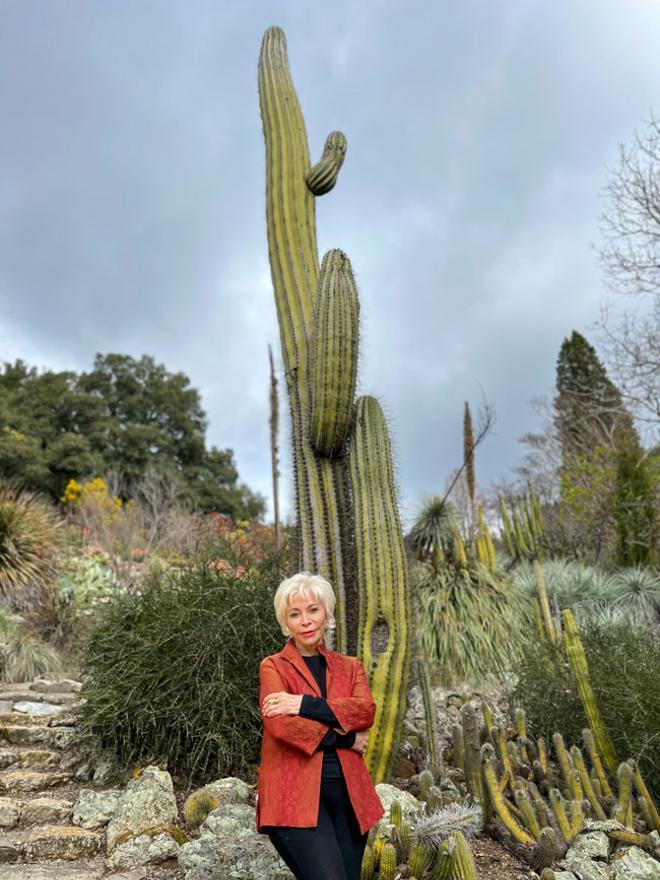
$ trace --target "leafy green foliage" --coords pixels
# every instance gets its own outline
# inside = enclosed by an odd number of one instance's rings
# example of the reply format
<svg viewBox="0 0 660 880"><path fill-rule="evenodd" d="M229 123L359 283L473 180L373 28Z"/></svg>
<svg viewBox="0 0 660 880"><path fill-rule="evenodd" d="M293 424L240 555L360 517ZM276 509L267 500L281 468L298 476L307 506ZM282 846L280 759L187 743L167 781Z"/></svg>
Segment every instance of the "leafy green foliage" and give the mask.
<svg viewBox="0 0 660 880"><path fill-rule="evenodd" d="M619 451L617 458L615 490L614 496L616 525L615 561L617 565L626 566L649 564L652 560L656 535L656 509L650 470L646 457L640 454L639 450L626 448Z"/></svg>
<svg viewBox="0 0 660 880"><path fill-rule="evenodd" d="M48 504L32 493L21 491L14 486L0 485L0 596L15 609L24 609L41 600L53 589L55 574L55 562L58 545L58 529L60 522L55 512Z"/></svg>
<svg viewBox="0 0 660 880"><path fill-rule="evenodd" d="M650 789L660 796L660 676L660 640L653 629L625 622L584 628L580 633L589 668L591 682L602 717L618 754L623 758L633 757L637 760ZM525 646L523 655L515 667L517 682L512 693L512 705L520 706L525 710L529 728L534 736L544 736L548 742L554 732L561 732L568 744L581 744L581 731L588 724L567 662L548 643L531 639Z"/></svg>
<svg viewBox="0 0 660 880"><path fill-rule="evenodd" d="M193 780L245 773L257 757L261 728L258 700L258 669L261 658L282 648L282 636L274 615L273 593L282 573L280 556L270 555L248 571L239 572L230 567L217 568L214 560L227 554L224 546L193 564L150 571L138 593L119 595L107 608L85 642L82 664L86 673L81 724L83 733L94 734L101 747L110 749L125 767L134 762L165 761L170 770Z"/></svg>
<svg viewBox="0 0 660 880"><path fill-rule="evenodd" d="M121 354L97 355L92 371L82 373L45 371L41 373L21 361L5 365L0 374L0 477L10 475L28 488L45 493L57 501L69 480L117 472L127 487L128 496L149 465L184 479L194 509L206 511L215 510L239 518L261 516L264 508L263 499L239 483L232 451L205 447L206 418L197 392L183 373L171 373L147 355L138 360Z"/></svg>

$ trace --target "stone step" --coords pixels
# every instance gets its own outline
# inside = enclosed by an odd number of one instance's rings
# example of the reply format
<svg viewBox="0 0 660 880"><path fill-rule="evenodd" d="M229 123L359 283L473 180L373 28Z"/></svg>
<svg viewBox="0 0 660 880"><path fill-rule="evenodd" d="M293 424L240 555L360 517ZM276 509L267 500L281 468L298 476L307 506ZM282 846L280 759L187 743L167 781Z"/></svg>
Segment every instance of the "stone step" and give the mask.
<svg viewBox="0 0 660 880"><path fill-rule="evenodd" d="M71 774L58 771L38 771L26 769L3 771L0 775L0 789L9 795L44 790L71 780Z"/></svg>
<svg viewBox="0 0 660 880"><path fill-rule="evenodd" d="M58 767L62 758L62 752L45 749L31 749L24 747L18 754L19 764L21 768L29 768L37 770L49 770Z"/></svg>
<svg viewBox="0 0 660 880"><path fill-rule="evenodd" d="M36 691L25 690L8 691L4 685L0 693L0 702L11 702L13 703L22 701L37 702L45 702L70 706L70 705L79 703L80 699L79 695L75 693L59 693L55 692L46 694L41 694Z"/></svg>
<svg viewBox="0 0 660 880"><path fill-rule="evenodd" d="M36 715L34 716L12 710L7 712L0 713L0 726L9 725L24 725L28 724L32 726L48 726L51 719L49 716Z"/></svg>
<svg viewBox="0 0 660 880"><path fill-rule="evenodd" d="M47 863L19 864L14 863L8 864L0 864L0 880L101 880L106 876L104 860L96 859L90 863L78 861L68 861L54 860Z"/></svg>
<svg viewBox="0 0 660 880"><path fill-rule="evenodd" d="M0 724L0 735L8 742L14 745L40 745L62 749L67 747L71 742L75 734L75 727L61 727L25 724Z"/></svg>
<svg viewBox="0 0 660 880"><path fill-rule="evenodd" d="M5 848L13 846L17 854L17 860L34 861L55 859L78 860L95 856L100 852L104 836L96 832L71 825L47 824L49 825L39 825L26 829L13 830L5 833L2 840Z"/></svg>
<svg viewBox="0 0 660 880"><path fill-rule="evenodd" d="M7 797L0 797L0 827L6 829L30 826L37 824L58 824L70 822L74 806L73 801L61 798L53 798L44 796L25 801L19 799Z"/></svg>
<svg viewBox="0 0 660 880"><path fill-rule="evenodd" d="M82 683L74 679L65 677L57 679L37 679L28 685L30 690L47 694L54 693L78 693L81 689Z"/></svg>

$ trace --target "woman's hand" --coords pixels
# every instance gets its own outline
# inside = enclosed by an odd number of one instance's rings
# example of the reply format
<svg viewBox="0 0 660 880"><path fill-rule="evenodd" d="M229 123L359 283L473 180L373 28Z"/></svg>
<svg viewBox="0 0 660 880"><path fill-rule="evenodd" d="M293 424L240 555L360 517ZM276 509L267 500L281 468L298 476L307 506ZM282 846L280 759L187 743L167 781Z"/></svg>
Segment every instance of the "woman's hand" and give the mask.
<svg viewBox="0 0 660 880"><path fill-rule="evenodd" d="M262 705L262 715L266 717L270 717L282 715L298 715L300 710L303 695L291 694L287 692L275 692L266 695Z"/></svg>
<svg viewBox="0 0 660 880"><path fill-rule="evenodd" d="M360 731L356 733L355 741L351 748L361 754L363 754L366 749L368 742L368 731Z"/></svg>

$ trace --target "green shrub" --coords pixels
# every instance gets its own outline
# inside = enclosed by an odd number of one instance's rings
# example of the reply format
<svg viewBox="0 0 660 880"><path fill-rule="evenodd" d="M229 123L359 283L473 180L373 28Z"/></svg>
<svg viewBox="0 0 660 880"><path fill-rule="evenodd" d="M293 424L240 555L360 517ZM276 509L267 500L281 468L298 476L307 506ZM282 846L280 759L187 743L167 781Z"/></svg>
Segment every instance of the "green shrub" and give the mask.
<svg viewBox="0 0 660 880"><path fill-rule="evenodd" d="M593 687L604 722L621 760L632 757L638 760L649 787L660 796L660 675L660 638L651 628L616 622L610 626L592 624L581 632ZM546 642L531 641L525 647L524 656L515 669L517 682L511 695L511 703L525 710L531 735L545 737L548 742L554 732L561 732L568 743L582 744L581 730L588 724L568 666Z"/></svg>
<svg viewBox="0 0 660 880"><path fill-rule="evenodd" d="M59 671L61 667L57 654L37 636L30 632L21 620L8 609L0 607L0 680L7 682L22 682L31 680L41 675Z"/></svg>
<svg viewBox="0 0 660 880"><path fill-rule="evenodd" d="M214 553L192 564L147 572L139 594L118 595L100 614L99 622L86 638L81 662L84 672L81 732L95 737L101 749L108 748L124 766L155 761L165 761L169 769L192 782L244 773L257 758L261 727L258 699L258 669L261 658L281 649L284 639L274 617L273 598L275 588L284 575L279 557L269 556L248 572L216 567Z"/></svg>
<svg viewBox="0 0 660 880"><path fill-rule="evenodd" d="M33 494L5 484L0 484L0 597L15 610L24 610L30 608L53 590L56 558L58 547L58 530L61 522L55 511L49 504Z"/></svg>

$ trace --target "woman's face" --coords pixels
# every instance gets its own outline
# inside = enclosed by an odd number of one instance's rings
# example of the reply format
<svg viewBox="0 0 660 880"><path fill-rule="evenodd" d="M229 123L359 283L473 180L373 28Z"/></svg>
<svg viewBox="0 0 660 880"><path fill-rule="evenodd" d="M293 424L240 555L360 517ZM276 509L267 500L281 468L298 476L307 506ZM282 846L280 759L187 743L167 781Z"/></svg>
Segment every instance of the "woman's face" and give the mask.
<svg viewBox="0 0 660 880"><path fill-rule="evenodd" d="M292 636L300 648L312 653L316 651L316 645L323 640L327 623L327 615L323 604L312 596L305 598L295 594L289 601L287 613L286 624Z"/></svg>

